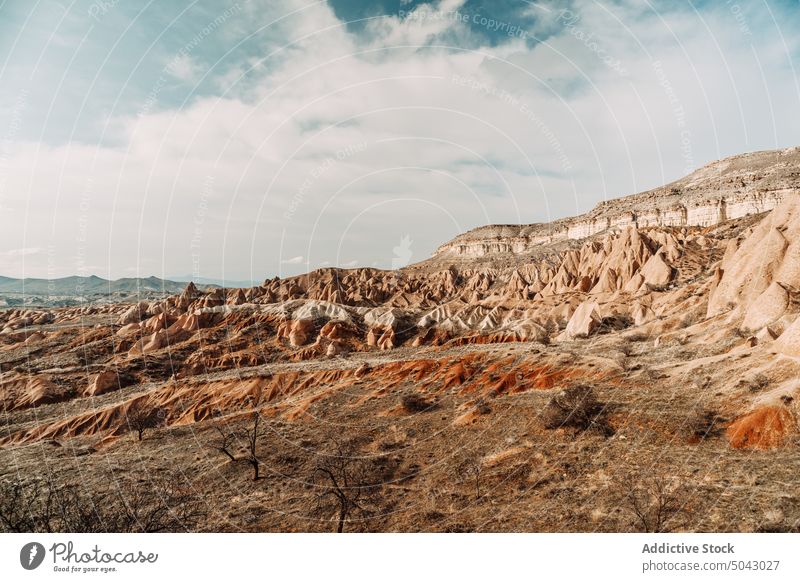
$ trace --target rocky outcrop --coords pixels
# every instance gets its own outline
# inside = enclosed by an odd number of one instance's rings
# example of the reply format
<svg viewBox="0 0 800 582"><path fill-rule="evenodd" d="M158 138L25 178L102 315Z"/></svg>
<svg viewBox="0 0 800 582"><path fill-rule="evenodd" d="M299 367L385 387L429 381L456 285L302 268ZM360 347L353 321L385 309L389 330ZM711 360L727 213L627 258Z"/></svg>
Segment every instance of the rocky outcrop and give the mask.
<svg viewBox="0 0 800 582"><path fill-rule="evenodd" d="M560 241L583 239L613 229L659 227L708 227L722 222L772 210L791 195L800 193L800 147L783 150L759 152L731 157L711 163L683 178L660 188L601 203L586 214L545 224L485 226L469 231L442 245L435 253L435 258L478 258L501 254L519 255L530 252L544 245Z"/></svg>
<svg viewBox="0 0 800 582"><path fill-rule="evenodd" d="M84 393L85 396L98 396L120 388L120 383L117 372L113 370L106 370L94 376Z"/></svg>
<svg viewBox="0 0 800 582"><path fill-rule="evenodd" d="M752 304L747 307L746 314L741 329L748 332L756 332L777 321L785 314L788 307L790 299L789 294L784 286L778 282L773 282Z"/></svg>
<svg viewBox="0 0 800 582"><path fill-rule="evenodd" d="M587 301L579 306L568 323L565 332L566 339L585 338L592 334L600 324L601 320L597 313L597 307L596 303Z"/></svg>
<svg viewBox="0 0 800 582"><path fill-rule="evenodd" d="M3 410L7 411L34 407L60 401L64 396L48 376L38 375L27 376L16 372L10 372L0 375L0 394Z"/></svg>
<svg viewBox="0 0 800 582"><path fill-rule="evenodd" d="M755 227L752 233L739 244L733 241L729 243L721 265L722 277L709 299L708 315L713 316L737 306L747 309L761 298L765 300L750 312L745 326L750 327L765 320L774 320L781 316L780 308L789 302L784 294L787 288L800 289L800 230L800 196L793 196L773 211Z"/></svg>

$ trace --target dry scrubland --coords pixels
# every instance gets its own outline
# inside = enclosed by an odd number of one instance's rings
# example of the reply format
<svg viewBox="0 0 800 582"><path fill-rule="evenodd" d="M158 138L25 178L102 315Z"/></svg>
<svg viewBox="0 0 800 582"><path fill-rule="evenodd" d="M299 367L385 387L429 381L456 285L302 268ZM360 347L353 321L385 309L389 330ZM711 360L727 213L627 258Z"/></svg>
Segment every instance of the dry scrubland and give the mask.
<svg viewBox="0 0 800 582"><path fill-rule="evenodd" d="M448 251L400 271L325 269L247 289L186 290L161 301L37 310L11 309L1 312L0 529L74 531L800 531L798 388L800 343L800 196L784 187L798 175L796 164L784 164L780 207L704 227L622 226L586 238L525 247L522 255L500 245L496 255L450 257Z"/></svg>

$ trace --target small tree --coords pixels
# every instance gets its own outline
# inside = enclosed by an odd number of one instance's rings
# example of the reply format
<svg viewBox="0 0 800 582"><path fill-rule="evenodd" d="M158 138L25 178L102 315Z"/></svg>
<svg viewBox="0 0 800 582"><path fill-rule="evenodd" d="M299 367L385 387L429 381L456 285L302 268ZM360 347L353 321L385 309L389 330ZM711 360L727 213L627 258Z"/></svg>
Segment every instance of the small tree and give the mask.
<svg viewBox="0 0 800 582"><path fill-rule="evenodd" d="M253 481L260 479L260 460L258 452L258 440L264 433L261 423L261 414L256 410L253 417L253 424L248 428L240 430L230 430L219 425L215 427L219 437L211 446L229 458L232 462L242 462L248 464L253 468ZM243 443L246 452L241 456L234 455L235 448L240 448Z"/></svg>
<svg viewBox="0 0 800 582"><path fill-rule="evenodd" d="M155 408L150 408L140 401L138 401L130 406L125 416L129 429L137 433L139 442L143 439L143 435L146 430L156 428L164 424L165 414L163 410Z"/></svg>
<svg viewBox="0 0 800 582"><path fill-rule="evenodd" d="M458 464L455 469L456 478L458 482L463 483L474 482L476 501L481 497L480 487L482 470L483 468L481 461L472 457L469 457Z"/></svg>
<svg viewBox="0 0 800 582"><path fill-rule="evenodd" d="M253 423L251 427L244 430L244 435L247 447L243 461L251 465L253 472L253 480L259 480L259 473L260 461L257 452L257 442L260 434L259 427L261 417L260 413L256 411L254 415Z"/></svg>
<svg viewBox="0 0 800 582"><path fill-rule="evenodd" d="M238 461L237 457L233 454L232 450L235 446L237 442L237 436L235 432L227 430L220 426L215 426L215 429L218 435L217 439L211 444L211 447L228 457L231 461L236 462Z"/></svg>
<svg viewBox="0 0 800 582"><path fill-rule="evenodd" d="M645 473L635 474L629 474L619 481L618 486L622 491L627 491L622 500L623 505L635 518L643 533L658 533L670 531L676 519L684 512L688 492L683 481L679 477L667 475L666 471L656 467L649 467Z"/></svg>
<svg viewBox="0 0 800 582"><path fill-rule="evenodd" d="M364 518L372 514L371 508L376 502L376 498L381 486L374 478L374 468L368 460L362 457L352 443L346 444L335 442L330 452L320 455L311 477L316 501L315 513L326 518L333 512L336 516L336 533L342 533L347 523L357 514Z"/></svg>

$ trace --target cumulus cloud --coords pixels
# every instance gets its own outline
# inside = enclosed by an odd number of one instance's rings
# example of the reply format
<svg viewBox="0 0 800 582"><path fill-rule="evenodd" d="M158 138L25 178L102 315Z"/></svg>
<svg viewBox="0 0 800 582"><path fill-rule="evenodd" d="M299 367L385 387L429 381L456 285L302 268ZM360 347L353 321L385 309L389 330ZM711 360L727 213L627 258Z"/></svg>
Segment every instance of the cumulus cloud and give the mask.
<svg viewBox="0 0 800 582"><path fill-rule="evenodd" d="M194 61L190 55L186 54L179 54L167 63L165 70L177 79L186 82L195 82L200 72L200 66Z"/></svg>
<svg viewBox="0 0 800 582"><path fill-rule="evenodd" d="M573 2L567 14L554 3L543 3L535 25L489 46L463 0L418 5L410 14L372 18L361 30L351 31L326 4L295 2L246 3L242 12L265 28L247 41L259 47L245 58L205 68L189 59L171 73L186 82L213 83L214 93L199 92L177 108L146 108L137 115L115 115L107 129L118 141L112 145L76 142L53 145L15 140L9 148L4 202L17 209L5 216L0 242L7 247L32 244L56 248L55 265L69 275L83 264L103 264L103 276L118 276L133 266L162 275L184 273L200 262L205 276L260 279L277 273L290 274L356 256L364 263L390 268L398 240L407 234L414 242L414 260L421 259L457 233L488 222L538 222L588 210L599 201L663 184L708 161L739 152L793 145L800 126L796 111L800 97L792 65L798 41L789 34L790 14L772 23L767 12L750 9L746 14L749 36L727 6L708 6L695 12L690 6ZM26 261L28 275L36 275L48 265L43 261Z"/></svg>

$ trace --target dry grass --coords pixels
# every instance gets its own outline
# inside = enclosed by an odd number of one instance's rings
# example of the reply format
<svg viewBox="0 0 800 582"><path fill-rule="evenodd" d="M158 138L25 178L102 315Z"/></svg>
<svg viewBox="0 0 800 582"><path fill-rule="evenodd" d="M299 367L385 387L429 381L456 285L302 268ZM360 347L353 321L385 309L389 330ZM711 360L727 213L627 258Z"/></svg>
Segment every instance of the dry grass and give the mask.
<svg viewBox="0 0 800 582"><path fill-rule="evenodd" d="M660 528L681 531L791 531L800 518L800 463L797 438L789 435L777 449L758 451L732 449L721 432L754 395L748 386L736 387L735 377L749 378L751 362L725 353L725 343L681 346L666 342L657 349L641 340L619 367L621 337L612 332L597 338L531 350L531 344L473 345L424 351L402 348L387 352L352 355L351 359L269 364L255 369L211 373L204 379L232 378L243 381L254 375L366 368L344 387L308 404L304 413L290 420L282 415L282 400L262 406L268 431L259 431L255 444L261 468L259 478L209 447L218 435L214 424L222 420L237 434L253 426L249 409L225 412L226 416L187 424L149 428L140 442L135 433L99 434L32 443L0 449L0 479L29 481L45 466L58 484L78 484L85 497L105 501L115 484L179 474L193 500L202 500L208 511L191 529L206 531L330 531L338 527L333 504L316 511L315 471L322 455L342 435L359 439L359 453L377 477L375 499L345 519L344 531L638 531L646 528L625 503L625 493L614 478L631 466L678 476L687 504ZM445 388L435 382L419 393L416 389L431 372L390 382L381 370L384 365L410 362L419 357L449 363L477 355L499 362L574 375L568 383L533 388L521 377L516 388L499 394L485 393L486 385L468 379ZM15 412L4 419L3 434L109 406L162 387L169 379L140 382L94 399L79 399ZM771 382L758 395L798 372L789 361L770 369ZM591 391L559 396L563 385L591 385ZM697 364L683 359L689 347L710 360ZM454 423L468 411L475 411L471 424ZM163 374L163 363L150 367L153 377ZM690 379L711 379L703 390ZM420 399L404 402L402 395L420 395ZM312 390L330 388L322 379ZM492 371L498 382L507 370ZM289 395L286 403L296 403L298 395Z"/></svg>

